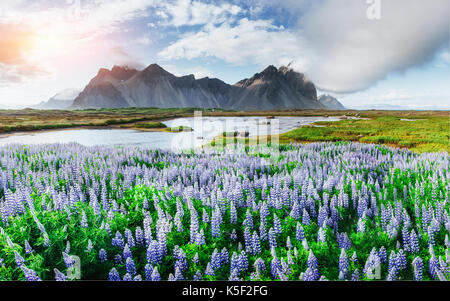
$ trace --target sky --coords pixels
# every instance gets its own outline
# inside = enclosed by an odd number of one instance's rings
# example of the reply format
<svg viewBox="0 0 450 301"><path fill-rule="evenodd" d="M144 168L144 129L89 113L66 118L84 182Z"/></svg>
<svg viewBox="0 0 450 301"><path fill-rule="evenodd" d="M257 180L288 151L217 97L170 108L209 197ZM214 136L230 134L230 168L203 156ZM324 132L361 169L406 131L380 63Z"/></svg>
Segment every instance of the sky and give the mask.
<svg viewBox="0 0 450 301"><path fill-rule="evenodd" d="M0 2L0 107L26 107L41 102L66 89L82 89L101 68L110 68L115 65L125 65L140 69L155 62L175 75L193 74L198 78L207 76L220 78L231 85L260 71L269 65L279 66L290 64L297 71L305 74L316 86L320 94L334 95L348 108L373 107L388 104L412 109L435 108L450 109L449 0L236 0L218 1L196 0L9 0Z"/></svg>

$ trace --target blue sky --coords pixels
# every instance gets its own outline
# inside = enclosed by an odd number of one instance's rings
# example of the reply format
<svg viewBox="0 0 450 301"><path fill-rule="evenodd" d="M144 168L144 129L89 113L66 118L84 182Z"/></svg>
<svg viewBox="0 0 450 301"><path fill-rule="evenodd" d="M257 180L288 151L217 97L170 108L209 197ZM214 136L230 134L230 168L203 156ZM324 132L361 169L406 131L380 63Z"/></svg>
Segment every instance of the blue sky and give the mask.
<svg viewBox="0 0 450 301"><path fill-rule="evenodd" d="M320 92L337 96L346 107L374 106L384 104L398 105L411 108L438 107L448 108L450 104L449 0L424 1L420 0L372 0L371 4L363 0L240 0L218 1L194 0L70 0L60 1L40 0L36 1L12 0L0 4L0 106L21 107L38 103L67 88L82 89L101 67L110 68L114 65L129 65L140 69L155 62L177 75L193 74L198 78L206 76L219 78L231 84L248 77L270 65L281 66L291 62L294 69L307 75L316 85ZM368 9L377 13L375 20L368 14Z"/></svg>

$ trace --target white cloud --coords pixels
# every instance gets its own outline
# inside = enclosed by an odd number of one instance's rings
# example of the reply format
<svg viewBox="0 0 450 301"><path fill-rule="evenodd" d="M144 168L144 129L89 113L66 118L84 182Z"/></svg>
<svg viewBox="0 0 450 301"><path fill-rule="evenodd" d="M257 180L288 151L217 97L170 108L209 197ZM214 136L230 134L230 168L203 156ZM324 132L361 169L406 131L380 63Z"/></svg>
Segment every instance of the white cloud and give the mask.
<svg viewBox="0 0 450 301"><path fill-rule="evenodd" d="M181 68L174 65L168 64L169 65L164 64L161 66L169 72L177 76L183 76L191 74L193 74L197 80L206 77L208 77L213 78L214 76L213 72L205 67L199 66L187 68Z"/></svg>
<svg viewBox="0 0 450 301"><path fill-rule="evenodd" d="M442 60L443 61L448 64L450 64L450 52L448 51L444 52L443 52L440 57Z"/></svg>
<svg viewBox="0 0 450 301"><path fill-rule="evenodd" d="M177 27L210 24L217 24L226 21L228 21L233 17L244 11L241 7L227 3L223 3L220 5L211 4L198 1L186 0L178 0L165 3L160 6L161 10L156 13L164 19L162 25L168 25Z"/></svg>
<svg viewBox="0 0 450 301"><path fill-rule="evenodd" d="M275 64L287 64L293 59L298 57L300 53L306 52L301 48L302 41L299 37L288 31L282 29L276 26L269 20L258 20L254 21L243 18L234 26L227 22L217 25L208 24L200 31L186 34L158 54L162 59L180 59L185 58L190 59L202 57L216 57L235 64L243 64L254 63L262 65ZM295 62L299 65L303 65L304 61L300 58Z"/></svg>
<svg viewBox="0 0 450 301"><path fill-rule="evenodd" d="M342 92L349 92L364 89L383 79L391 73L403 71L430 61L443 45L448 45L449 37L449 0L435 0L431 1L413 0L390 0L381 2L381 20L368 20L366 13L368 6L364 1L352 0L340 1L325 0L316 5L300 19L300 27L304 36L317 55L311 65L309 75L321 89Z"/></svg>

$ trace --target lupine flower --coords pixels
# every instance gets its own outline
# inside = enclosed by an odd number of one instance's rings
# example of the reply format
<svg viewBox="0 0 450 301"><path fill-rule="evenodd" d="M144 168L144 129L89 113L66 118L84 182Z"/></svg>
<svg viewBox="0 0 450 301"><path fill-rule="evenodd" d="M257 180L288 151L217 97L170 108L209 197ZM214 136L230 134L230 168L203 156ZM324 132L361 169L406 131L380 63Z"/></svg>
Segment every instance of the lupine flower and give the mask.
<svg viewBox="0 0 450 301"><path fill-rule="evenodd" d="M99 252L99 256L100 262L102 262L103 263L107 261L107 254L106 249L105 251L102 247L102 250L101 248Z"/></svg>
<svg viewBox="0 0 450 301"><path fill-rule="evenodd" d="M312 250L310 250L307 262L308 267L314 270L317 270L319 265L318 262L318 261L314 254Z"/></svg>
<svg viewBox="0 0 450 301"><path fill-rule="evenodd" d="M276 236L275 232L273 228L270 228L269 231L269 236L268 234L269 240L269 242L270 248L277 247Z"/></svg>
<svg viewBox="0 0 450 301"><path fill-rule="evenodd" d="M424 265L422 260L420 257L416 257L412 262L414 270L414 280L419 281L421 281L422 280L423 272Z"/></svg>
<svg viewBox="0 0 450 301"><path fill-rule="evenodd" d="M161 281L161 278L157 268L156 266L153 270L151 278L152 281Z"/></svg>
<svg viewBox="0 0 450 301"><path fill-rule="evenodd" d="M54 269L55 275L55 280L58 281L65 281L67 280L67 276L61 272L57 269L56 268Z"/></svg>
<svg viewBox="0 0 450 301"><path fill-rule="evenodd" d="M354 281L359 281L360 279L360 274L358 269L354 269L356 270L353 272L351 280Z"/></svg>
<svg viewBox="0 0 450 301"><path fill-rule="evenodd" d="M30 269L23 265L20 266L24 274L27 281L41 281L40 277L37 274L34 270Z"/></svg>
<svg viewBox="0 0 450 301"><path fill-rule="evenodd" d="M133 276L137 273L136 272L135 264L132 258L130 257L129 256L126 260L126 269L127 273Z"/></svg>
<svg viewBox="0 0 450 301"><path fill-rule="evenodd" d="M147 281L151 281L152 279L153 268L150 264L146 264L144 268L145 278Z"/></svg>
<svg viewBox="0 0 450 301"><path fill-rule="evenodd" d="M200 271L198 269L194 276L193 280L196 281L200 281L202 280L202 276Z"/></svg>
<svg viewBox="0 0 450 301"><path fill-rule="evenodd" d="M81 227L84 228L88 228L88 226L87 217L85 212L83 209L81 216Z"/></svg>
<svg viewBox="0 0 450 301"><path fill-rule="evenodd" d="M26 239L25 242L25 253L28 254L33 253L34 251Z"/></svg>
<svg viewBox="0 0 450 301"><path fill-rule="evenodd" d="M14 251L15 260L16 264L18 267L22 267L25 262L25 259L16 251Z"/></svg>
<svg viewBox="0 0 450 301"><path fill-rule="evenodd" d="M302 241L305 237L304 235L304 231L303 228L299 222L297 222L296 229L296 238L298 241Z"/></svg>
<svg viewBox="0 0 450 301"><path fill-rule="evenodd" d="M309 266L303 275L303 281L315 281L319 279L319 275L318 270L310 267Z"/></svg>
<svg viewBox="0 0 450 301"><path fill-rule="evenodd" d="M129 244L125 244L125 246L123 250L123 256L122 256L124 260L127 260L129 258L133 258L132 253L128 245Z"/></svg>
<svg viewBox="0 0 450 301"><path fill-rule="evenodd" d="M341 249L341 253L339 259L339 270L341 274L342 272L343 279L340 280L342 280L346 278L348 273L349 267L348 258L346 253L344 249Z"/></svg>

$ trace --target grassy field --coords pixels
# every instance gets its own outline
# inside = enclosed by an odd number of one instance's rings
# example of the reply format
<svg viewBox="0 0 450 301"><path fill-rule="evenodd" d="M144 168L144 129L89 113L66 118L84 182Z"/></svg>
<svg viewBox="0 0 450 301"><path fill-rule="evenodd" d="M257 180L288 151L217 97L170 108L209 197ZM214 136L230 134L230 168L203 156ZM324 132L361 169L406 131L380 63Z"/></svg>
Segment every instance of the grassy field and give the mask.
<svg viewBox="0 0 450 301"><path fill-rule="evenodd" d="M361 113L361 117L369 119L347 120L343 120L336 122L317 122L313 125L303 127L284 134L280 135L279 139L281 143L296 142L335 141L356 141L366 143L372 143L383 144L392 146L405 147L417 152L423 152L450 151L450 129L448 112L443 112L446 114L440 117L440 113L409 116L407 117L400 115L373 115Z"/></svg>
<svg viewBox="0 0 450 301"><path fill-rule="evenodd" d="M193 116L194 111L200 110L193 108L167 109L149 108L128 108L125 109L78 110L73 111L57 110L34 110L30 109L22 110L0 110L0 133L54 129L80 127L108 127L122 125L137 125L147 121L154 121L157 123L164 120L175 118ZM210 110L202 110L207 114ZM138 127L146 128L144 124ZM150 125L147 129L152 127Z"/></svg>
<svg viewBox="0 0 450 301"><path fill-rule="evenodd" d="M349 119L336 122L318 122L312 125L303 127L281 135L279 139L280 143L326 141L357 141L365 143L378 143L392 146L405 147L417 152L434 151L450 151L449 137L450 129L449 111L356 111L352 110L336 111L309 110L269 111L242 112L218 110L202 110L204 116L260 116L264 117L287 116L339 116L343 119L357 117L361 119ZM131 128L152 131L169 131L160 121L183 117L192 117L195 111L200 110L193 108L167 109L149 108L127 108L120 109L80 110L73 111L55 110L0 110L0 133L81 127L110 127ZM250 140L236 138L231 141L248 141Z"/></svg>

